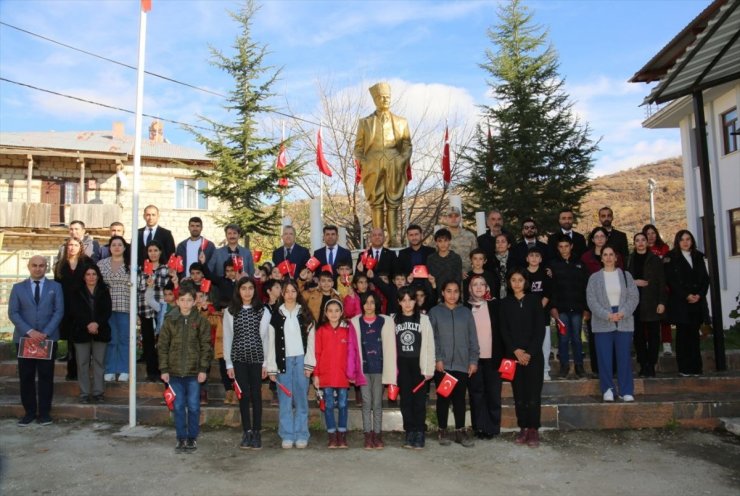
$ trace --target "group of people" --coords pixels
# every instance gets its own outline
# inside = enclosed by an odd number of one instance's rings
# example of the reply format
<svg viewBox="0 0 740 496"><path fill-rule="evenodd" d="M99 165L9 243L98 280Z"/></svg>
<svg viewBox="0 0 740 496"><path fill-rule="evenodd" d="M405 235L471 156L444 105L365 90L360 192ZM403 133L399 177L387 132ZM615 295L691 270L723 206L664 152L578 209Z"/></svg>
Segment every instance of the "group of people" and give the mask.
<svg viewBox="0 0 740 496"><path fill-rule="evenodd" d="M407 448L422 449L426 442L426 405L431 382L440 388L436 400L439 444L475 445L465 425L466 400L469 396L473 436L489 440L501 432L501 360L517 363L512 385L518 426L517 443L538 447L542 383L550 379L550 323L558 329L559 377L569 377L572 350L575 376L585 377L581 332L585 320L592 369L599 377L604 401L634 401L631 360L633 342L642 377L654 377L663 326L676 324L676 357L681 375L702 374L698 327L707 319L708 274L691 232L680 230L670 251L652 224L633 236L634 250L629 254L626 235L612 226L613 212L607 206L599 211L600 225L587 238L573 230L574 214L569 208L559 212L559 231L541 239L533 219L523 220L519 242L506 230L500 211L487 212L487 232L477 238L462 227L459 208L446 209L442 227L433 234L436 249L423 244L422 227L410 224L406 230L408 246L396 252L385 247L384 230L372 229L368 246L354 261L349 250L338 245L338 228L323 227L324 246L312 253L297 243L293 226L283 226L282 245L272 252L272 261L256 267L251 251L239 244L241 232L234 224L225 228L226 245L218 248L202 236L202 219L189 219L190 237L175 245L171 232L158 225L159 210L153 204L144 209L145 226L137 232L139 277L137 310L148 381L163 381L175 393L174 410L178 452L196 450L201 404L207 402L205 383L213 357L218 360L226 403L239 404L243 430L240 448L262 448L262 381L269 378L279 409L279 434L284 450L308 446L308 392L312 384L324 414L329 448L347 448L348 393L354 387L362 413L365 449L382 449L382 398L387 387L390 400L398 396ZM130 255L121 224L113 223L109 243L102 247L85 233L84 224L75 220L54 270L54 281L45 278L46 259L34 256L29 262L30 279L14 285L9 309L17 343L22 336L37 342L69 340L68 378L79 380L81 403L104 401L104 381L128 381ZM22 402L26 413L18 425L50 421L53 362L19 357ZM448 429L449 406L453 407L454 429ZM38 373L38 403L34 376Z"/></svg>

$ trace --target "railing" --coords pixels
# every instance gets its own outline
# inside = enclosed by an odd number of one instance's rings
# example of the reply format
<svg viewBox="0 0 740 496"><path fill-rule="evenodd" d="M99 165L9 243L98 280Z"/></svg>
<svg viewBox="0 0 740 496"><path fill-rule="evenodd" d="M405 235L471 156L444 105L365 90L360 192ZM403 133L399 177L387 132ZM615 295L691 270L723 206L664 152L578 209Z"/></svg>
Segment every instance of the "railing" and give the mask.
<svg viewBox="0 0 740 496"><path fill-rule="evenodd" d="M3 333L13 333L13 326L8 317L8 305L12 286L16 283L28 277L27 275L18 275L0 274L0 339L4 338Z"/></svg>

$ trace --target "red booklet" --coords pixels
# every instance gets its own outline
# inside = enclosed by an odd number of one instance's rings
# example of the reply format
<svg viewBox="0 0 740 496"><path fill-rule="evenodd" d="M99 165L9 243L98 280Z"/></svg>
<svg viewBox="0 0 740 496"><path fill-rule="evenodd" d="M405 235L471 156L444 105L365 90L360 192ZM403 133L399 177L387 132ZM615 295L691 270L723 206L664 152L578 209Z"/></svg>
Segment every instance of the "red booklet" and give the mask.
<svg viewBox="0 0 740 496"><path fill-rule="evenodd" d="M19 342L18 355L16 355L20 358L50 360L52 359L53 345L53 340L46 340L39 342L37 342L27 337L21 337Z"/></svg>

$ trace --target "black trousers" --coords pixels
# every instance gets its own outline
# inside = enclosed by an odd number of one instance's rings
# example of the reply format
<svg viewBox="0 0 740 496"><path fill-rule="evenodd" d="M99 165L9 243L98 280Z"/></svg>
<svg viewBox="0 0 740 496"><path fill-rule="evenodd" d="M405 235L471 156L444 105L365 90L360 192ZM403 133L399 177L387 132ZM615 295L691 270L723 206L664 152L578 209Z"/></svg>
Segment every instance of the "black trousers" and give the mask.
<svg viewBox="0 0 740 496"><path fill-rule="evenodd" d="M57 353L57 343L54 343L51 360L46 360L18 358L18 369L20 384L20 389L21 401L26 414L33 417L37 415L41 417L49 416L53 397L53 384L55 360ZM19 349L16 345L16 354Z"/></svg>
<svg viewBox="0 0 740 496"><path fill-rule="evenodd" d="M512 387L518 426L521 428L540 428L541 406L541 398L544 376L544 359L541 353L532 356L527 366L517 365Z"/></svg>
<svg viewBox="0 0 740 496"><path fill-rule="evenodd" d="M702 374L703 368L700 345L700 328L703 320L701 312L690 312L688 322L676 324L676 359L679 373L690 374Z"/></svg>
<svg viewBox="0 0 740 496"><path fill-rule="evenodd" d="M262 402L261 393L262 379L261 375L262 371L262 363L233 362L235 378L241 388L243 393L242 397L239 401L239 406L242 422L243 431L253 430L258 431L262 429ZM250 404L252 410L250 415Z"/></svg>
<svg viewBox="0 0 740 496"><path fill-rule="evenodd" d="M232 390L233 388L231 380L227 374L226 363L224 358L219 358L219 370L222 383L226 391Z"/></svg>
<svg viewBox="0 0 740 496"><path fill-rule="evenodd" d="M146 364L146 370L147 376L154 376L159 377L160 373L158 363L158 356L156 348L155 329L155 322L154 318L146 318L140 315L140 326L142 338L143 358Z"/></svg>
<svg viewBox="0 0 740 496"><path fill-rule="evenodd" d="M465 397L467 389L468 379L468 375L466 372L452 371L448 372L458 380L458 381L451 394L447 397L437 394L436 405L436 411L439 429L447 429L450 403L452 405L456 429L461 429L465 427L465 418L466 408ZM435 383L439 386L445 374L441 372L435 372Z"/></svg>
<svg viewBox="0 0 740 496"><path fill-rule="evenodd" d="M469 396L472 425L475 431L487 434L499 434L500 430L502 405L501 398L502 381L498 372L499 363L494 363L494 359L479 359L478 370L469 380Z"/></svg>
<svg viewBox="0 0 740 496"><path fill-rule="evenodd" d="M426 383L414 394L413 390L424 378L420 370L418 357L407 358L405 357L398 357L397 361L398 373L398 381L400 400L400 406L403 422L403 429L407 432L421 432L425 431L426 425L426 405L428 389L428 383Z"/></svg>
<svg viewBox="0 0 740 496"><path fill-rule="evenodd" d="M660 321L642 322L635 315L635 329L633 338L636 356L637 361L643 371L649 370L657 364L660 342Z"/></svg>

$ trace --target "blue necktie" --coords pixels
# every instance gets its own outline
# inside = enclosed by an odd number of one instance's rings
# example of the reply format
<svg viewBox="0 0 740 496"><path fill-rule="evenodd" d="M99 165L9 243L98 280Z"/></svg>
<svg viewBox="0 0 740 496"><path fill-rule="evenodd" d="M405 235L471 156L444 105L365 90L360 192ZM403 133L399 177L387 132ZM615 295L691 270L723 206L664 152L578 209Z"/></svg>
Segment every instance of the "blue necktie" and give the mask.
<svg viewBox="0 0 740 496"><path fill-rule="evenodd" d="M334 261L333 248L329 248L329 256L328 261L329 265L333 266L334 265Z"/></svg>
<svg viewBox="0 0 740 496"><path fill-rule="evenodd" d="M37 305L40 301L40 281L34 281L35 286L34 291L34 300Z"/></svg>

